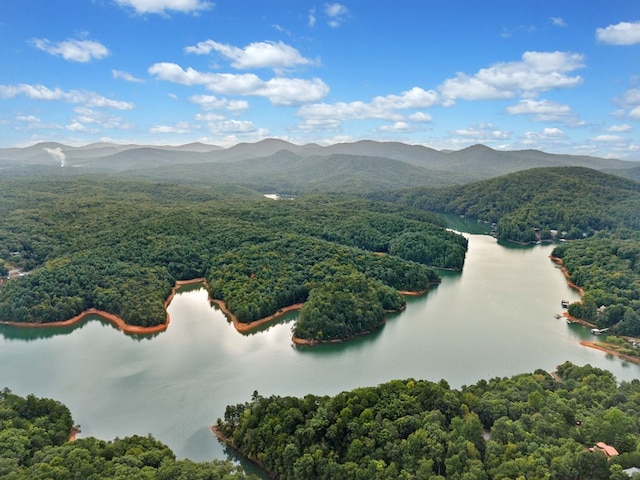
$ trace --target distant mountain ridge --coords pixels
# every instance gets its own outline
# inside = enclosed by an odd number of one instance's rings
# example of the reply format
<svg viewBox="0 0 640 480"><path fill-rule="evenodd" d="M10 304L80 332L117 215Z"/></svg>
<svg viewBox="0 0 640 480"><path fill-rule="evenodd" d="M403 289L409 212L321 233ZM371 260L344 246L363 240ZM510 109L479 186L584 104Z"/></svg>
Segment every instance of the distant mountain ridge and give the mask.
<svg viewBox="0 0 640 480"><path fill-rule="evenodd" d="M227 148L195 142L179 146L125 145L101 142L78 147L52 142L41 143L23 148L0 148L0 169L12 169L61 166L73 168L76 172L119 174L127 173L129 177L170 181L174 178L183 183L211 183L232 182L264 190L276 190L285 193L299 193L309 191L349 192L382 190L429 185L451 185L491 178L536 167L577 166L590 168L624 176L638 175L638 162L583 156L552 154L534 150L508 151L495 150L483 145L476 145L457 151L440 151L421 145L367 140L323 146L316 144L297 145L278 139L267 139L254 143L241 143Z"/></svg>

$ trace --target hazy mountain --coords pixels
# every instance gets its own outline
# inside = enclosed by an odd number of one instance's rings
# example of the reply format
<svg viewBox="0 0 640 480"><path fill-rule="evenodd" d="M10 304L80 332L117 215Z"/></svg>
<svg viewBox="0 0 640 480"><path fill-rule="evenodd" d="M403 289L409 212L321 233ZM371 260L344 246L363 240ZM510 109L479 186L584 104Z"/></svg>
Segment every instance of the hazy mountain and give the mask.
<svg viewBox="0 0 640 480"><path fill-rule="evenodd" d="M536 150L498 151L482 145L476 145L457 151L438 151L427 147L394 142L361 141L324 146L315 144L297 145L278 139L267 139L254 143L241 143L228 148L198 143L175 146L123 145L102 142L76 147L53 142L41 143L24 148L0 149L0 166L5 173L30 166L62 166L77 169L81 172L123 174L134 177L191 183L210 183L233 182L262 190L273 190L295 192L314 191L349 192L393 189L417 186L450 185L491 178L536 167L567 166L581 166L636 178L639 163L584 156L550 154Z"/></svg>

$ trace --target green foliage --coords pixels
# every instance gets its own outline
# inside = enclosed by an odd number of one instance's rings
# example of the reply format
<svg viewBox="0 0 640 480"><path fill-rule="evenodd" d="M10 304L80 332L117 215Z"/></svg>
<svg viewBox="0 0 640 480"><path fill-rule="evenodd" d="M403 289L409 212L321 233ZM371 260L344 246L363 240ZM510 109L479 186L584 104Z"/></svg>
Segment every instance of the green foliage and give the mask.
<svg viewBox="0 0 640 480"><path fill-rule="evenodd" d="M185 460L176 460L175 455L167 446L151 437L133 436L108 442L89 437L70 442L69 438L72 427L72 419L68 408L59 402L30 395L25 398L16 395L5 389L0 394L0 477L8 479L46 478L95 480L104 479L129 479L240 480L254 478L245 474L230 462L219 461L203 463L196 463Z"/></svg>
<svg viewBox="0 0 640 480"><path fill-rule="evenodd" d="M573 316L595 322L602 328L613 326L616 333L632 336L640 336L640 322L637 317L640 313L640 233L623 230L609 233L602 232L591 238L575 242L570 242L557 247L553 250L552 255L561 258L573 282L585 290L583 302L570 305L570 312ZM598 314L597 307L606 306L604 312Z"/></svg>
<svg viewBox="0 0 640 480"><path fill-rule="evenodd" d="M318 313L312 317L337 318L335 311L347 308L339 315L355 315L358 309L350 310L355 303L361 304L360 312L369 311L369 307L362 306L365 300L357 300L350 294L351 302L341 302L341 308L331 304L331 294L336 302L341 295L331 284L337 279L357 278L367 285L366 292L374 301L371 306L376 311L401 309L404 305L396 290L423 291L439 279L435 271L423 265L388 255L377 255L354 248L298 235L285 235L279 239L259 244L247 244L213 258L208 279L210 297L224 300L227 306L241 322L248 323L271 314L286 306L306 301L312 291L313 307L306 307L300 319L308 319L310 310ZM372 327L370 319L362 317L359 321L363 327L360 334ZM321 331L316 329L303 328L300 332ZM349 328L350 332L338 337L345 338L355 333ZM333 335L324 338L339 338ZM310 338L307 333L303 338Z"/></svg>
<svg viewBox="0 0 640 480"><path fill-rule="evenodd" d="M390 292L382 290L383 285L367 279L363 274L340 275L327 279L314 288L307 303L303 306L293 331L295 337L305 339L324 341L343 339L373 331L381 326L384 322L385 310L402 308L405 304L402 298L396 291L395 296L389 295Z"/></svg>
<svg viewBox="0 0 640 480"><path fill-rule="evenodd" d="M224 418L217 421L217 429L246 456L262 464L272 475L282 479L315 478L349 479L354 478L472 478L476 479L549 478L619 478L618 461L626 467L638 456L640 441L640 381L617 383L611 373L589 366L577 366L567 362L557 368L558 381L544 371L482 381L453 391L442 381L438 383L414 380L396 380L373 387L358 388L332 397L308 395L302 398L254 395L250 402L227 407ZM600 441L616 447L622 456L608 460L602 452L587 450Z"/></svg>
<svg viewBox="0 0 640 480"><path fill-rule="evenodd" d="M382 194L377 197L430 211L435 211L497 223L499 238L521 242L531 242L537 239L534 229L540 229L540 237L549 237L551 230L557 230L563 238L578 239L598 231L624 227L634 229L640 229L640 185L636 182L582 167L549 167L522 171L492 179L454 187L410 189L393 194Z"/></svg>
<svg viewBox="0 0 640 480"><path fill-rule="evenodd" d="M231 311L246 322L275 313L278 309L307 299L310 283L328 272L360 272L395 289L423 289L438 278L431 269L398 258L412 258L408 248L382 259L372 252L386 252L402 235L419 234L428 240L427 255L418 261L440 268L461 268L466 248L464 239L445 230L443 220L434 215L385 203L337 197L317 196L277 202L229 188L215 189L86 177L60 177L52 179L0 179L0 257L29 271L26 276L6 282L0 289L0 319L6 321L48 323L68 319L92 307L118 315L131 325L154 326L165 322L164 302L176 280L208 277L215 297L226 300ZM326 269L310 271L315 262L322 262Z"/></svg>

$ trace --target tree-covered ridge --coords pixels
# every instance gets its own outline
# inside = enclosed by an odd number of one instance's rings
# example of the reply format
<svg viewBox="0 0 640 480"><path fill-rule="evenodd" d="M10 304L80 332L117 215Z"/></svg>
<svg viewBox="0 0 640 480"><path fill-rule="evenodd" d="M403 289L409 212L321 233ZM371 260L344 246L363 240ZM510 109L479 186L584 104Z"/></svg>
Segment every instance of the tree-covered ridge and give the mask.
<svg viewBox="0 0 640 480"><path fill-rule="evenodd" d="M268 263L273 276L290 268L287 263L300 262L311 266L315 247L322 243L325 253L341 251L334 265L352 273L344 264L359 263L355 269L396 288L411 288L364 265L392 265L391 269L421 270L423 276L432 277L427 268L399 259L407 255L403 239L417 234L428 244L427 255L415 260L438 267L462 268L467 240L444 229L443 221L434 215L395 205L363 200L319 196L276 202L235 187L201 188L97 178L73 178L0 180L0 257L7 264L24 268L28 275L5 282L0 289L0 319L7 321L49 323L74 317L90 307L118 315L131 325L152 326L166 322L164 302L176 280L207 277L217 286L219 278L231 278L224 265L226 257L262 262L262 256L270 251L275 260ZM275 291L276 298L265 301L251 285L234 293L229 284L222 289L222 299L231 301L230 310L249 321L269 314L307 295L309 287L295 277L279 280L285 291ZM289 242L301 244L293 259ZM373 251L395 253L381 260Z"/></svg>
<svg viewBox="0 0 640 480"><path fill-rule="evenodd" d="M561 258L573 282L584 289L585 293L581 302L570 305L569 312L572 316L597 324L599 328L611 328L618 335L640 337L640 233L629 231L618 231L610 233L600 233L589 239L563 244L553 250L552 255ZM632 347L629 353L639 354Z"/></svg>
<svg viewBox="0 0 640 480"><path fill-rule="evenodd" d="M300 235L288 234L279 239L258 244L246 244L213 258L210 272L207 277L210 297L224 301L228 309L234 313L240 322L248 323L274 313L281 308L306 301L311 291L315 289L324 289L338 277L347 277L357 273L364 275L368 284L382 296L386 286L396 290L422 291L440 279L434 270L420 264L389 255L376 255L366 251ZM389 304L395 309L403 307L405 302ZM330 305L325 305L324 313L328 313ZM327 317L334 319L333 314Z"/></svg>
<svg viewBox="0 0 640 480"><path fill-rule="evenodd" d="M511 479L515 478L598 479L628 479L622 469L640 465L640 381L618 384L610 373L596 368L566 363L557 368L558 381L542 370L508 378L496 378L457 390L451 389L445 381L394 380L376 387L359 388L330 397L309 395L302 398L272 396L266 399L255 393L250 402L226 407L224 418L217 421L218 432L247 457L258 462L275 477L282 479L438 479ZM615 447L621 455L608 459L600 449L588 450L600 441Z"/></svg>
<svg viewBox="0 0 640 480"><path fill-rule="evenodd" d="M527 170L488 180L453 187L412 189L379 196L407 205L427 210L465 216L497 223L498 235L502 239L523 242L536 241L535 229L539 229L543 239L551 237L551 229L566 233L565 238L572 239L590 235L595 231L625 227L633 229L640 229L640 184L631 180L580 167L552 167Z"/></svg>
<svg viewBox="0 0 640 480"><path fill-rule="evenodd" d="M68 407L54 400L29 395L25 398L12 393L5 388L0 394L0 477L6 480L44 479L61 480L81 479L86 480L118 479L127 480L187 479L192 480L242 480L256 477L246 475L230 462L220 461L197 463L186 460L177 460L173 452L165 445L151 437L134 436L107 442L90 437L69 441L73 423Z"/></svg>

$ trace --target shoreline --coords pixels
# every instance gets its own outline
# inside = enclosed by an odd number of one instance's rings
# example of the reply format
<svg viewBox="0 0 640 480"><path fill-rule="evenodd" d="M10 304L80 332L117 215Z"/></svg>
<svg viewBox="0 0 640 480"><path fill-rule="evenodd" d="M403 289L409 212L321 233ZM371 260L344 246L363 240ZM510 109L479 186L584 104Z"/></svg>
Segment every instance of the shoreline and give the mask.
<svg viewBox="0 0 640 480"><path fill-rule="evenodd" d="M44 323L0 321L0 325L4 325L22 328L53 328L71 326L84 320L89 316L94 315L110 322L119 330L127 334L140 335L161 333L166 330L170 323L170 314L166 311L166 322L155 326L148 327L129 325L119 316L92 307L67 320ZM244 334L252 331L281 317L290 312L300 310L305 303L298 303L281 308L271 315L246 323L240 322L235 315L227 307L223 300L208 297L209 301L216 304L233 325L237 332ZM170 294L164 302L165 311L168 307L181 286L201 283L207 289L207 278L195 278L188 280L180 280L176 281ZM348 339L323 341L300 339L294 336L291 341L298 345L313 345L321 343L339 343ZM404 296L419 296L428 292L429 288L419 291L408 291L402 290L398 292ZM363 332L365 334L373 332Z"/></svg>
<svg viewBox="0 0 640 480"><path fill-rule="evenodd" d="M585 292L583 288L577 285L571 281L571 278L565 265L562 259L558 257L549 256L552 262L556 263L560 268L566 279L569 286L574 289L577 290L581 297L584 296Z"/></svg>
<svg viewBox="0 0 640 480"><path fill-rule="evenodd" d="M640 365L640 357L636 357L619 352L615 349L608 346L604 343L588 341L581 341L578 343L582 346L595 349L614 356L629 362ZM577 290L581 297L584 296L584 289L571 282L568 272L561 258L550 256L548 257L559 266L565 277L569 286ZM576 323L588 328L596 328L598 326L582 319L570 316L568 312L564 312L561 316L567 320L567 322Z"/></svg>
<svg viewBox="0 0 640 480"><path fill-rule="evenodd" d="M600 343L593 342L587 341L581 341L580 345L599 350L612 355L629 362L637 364L640 364L640 358L621 353L614 349Z"/></svg>
<svg viewBox="0 0 640 480"><path fill-rule="evenodd" d="M280 309L273 314L253 321L249 323L240 322L235 315L227 308L226 303L222 300L216 299L209 297L209 301L216 304L232 323L235 329L240 333L248 333L266 324L283 316L289 312L301 309L304 304L300 303L294 304Z"/></svg>
<svg viewBox="0 0 640 480"><path fill-rule="evenodd" d="M0 321L0 325L5 325L23 328L53 328L67 326L71 326L82 321L87 317L93 315L97 316L112 323L118 330L128 334L152 334L161 332L166 330L170 323L170 316L167 311L165 323L150 327L137 326L128 324L119 316L94 308L90 308L67 320L54 322L44 323L18 322ZM165 311L170 304L179 288L185 285L197 283L202 283L205 279L200 278L196 279L181 281L177 281L172 288L172 292L164 302Z"/></svg>

